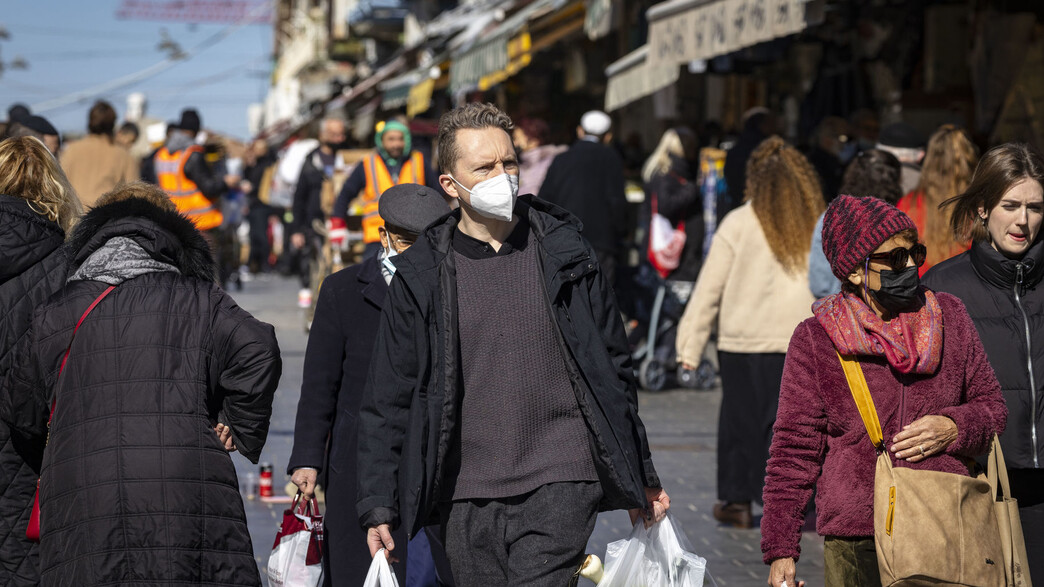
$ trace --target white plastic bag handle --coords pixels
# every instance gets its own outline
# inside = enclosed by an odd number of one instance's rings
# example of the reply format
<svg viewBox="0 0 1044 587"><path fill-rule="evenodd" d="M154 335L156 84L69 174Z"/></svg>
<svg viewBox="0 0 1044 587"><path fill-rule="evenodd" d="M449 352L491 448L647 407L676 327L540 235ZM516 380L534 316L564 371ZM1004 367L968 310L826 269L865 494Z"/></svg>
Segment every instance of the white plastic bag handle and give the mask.
<svg viewBox="0 0 1044 587"><path fill-rule="evenodd" d="M394 573L392 573L387 557L386 549L381 548L374 556L363 583L362 587L399 587L397 579Z"/></svg>

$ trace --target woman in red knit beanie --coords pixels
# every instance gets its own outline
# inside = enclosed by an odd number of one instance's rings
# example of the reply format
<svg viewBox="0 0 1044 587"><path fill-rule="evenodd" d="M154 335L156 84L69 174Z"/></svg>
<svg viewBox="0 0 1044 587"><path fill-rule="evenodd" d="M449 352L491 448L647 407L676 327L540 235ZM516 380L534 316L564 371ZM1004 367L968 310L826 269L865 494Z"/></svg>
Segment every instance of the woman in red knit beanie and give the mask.
<svg viewBox="0 0 1044 587"><path fill-rule="evenodd" d="M993 436L1004 429L1007 413L999 385L969 315L959 298L943 293L936 294L920 286L917 272L927 253L910 218L882 200L842 195L832 202L824 217L823 247L833 272L842 282L842 292L815 302L812 317L799 324L791 339L786 360L763 497L762 548L764 561L771 565L769 583L774 587L803 585L795 579L801 529L807 502L816 488L817 532L825 537L825 583L832 586L881 585L874 542L873 499L876 454L851 394L837 353L858 357L879 415L887 446L895 466L968 475L965 458L985 454Z"/></svg>

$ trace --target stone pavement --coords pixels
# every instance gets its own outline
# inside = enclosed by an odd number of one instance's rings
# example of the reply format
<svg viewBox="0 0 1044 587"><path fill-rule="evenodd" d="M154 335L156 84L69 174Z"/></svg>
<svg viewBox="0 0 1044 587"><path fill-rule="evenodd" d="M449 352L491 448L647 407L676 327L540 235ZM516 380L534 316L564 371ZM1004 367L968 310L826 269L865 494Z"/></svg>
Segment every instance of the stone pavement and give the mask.
<svg viewBox="0 0 1044 587"><path fill-rule="evenodd" d="M672 500L672 511L685 530L696 553L708 560L708 569L719 587L766 585L767 567L761 561L759 530L739 530L719 525L710 516L716 493L716 430L721 391L717 389L707 392L679 390L655 393L642 392L639 396L640 412L646 427L658 472ZM238 302L258 318L275 325L283 359L283 374L276 397L269 438L261 459L274 465L274 486L278 495L289 479L284 470L292 447L294 421L302 376L304 354L307 337L303 330L303 311L296 308L297 281L276 277L247 282L243 292L232 292ZM263 572L285 504L264 504L257 499L246 499L246 510L258 565ZM606 544L628 536L630 527L626 512L601 513L586 551L604 557ZM823 585L822 540L812 531L806 531L802 539L803 559L798 565L799 575L811 587ZM233 456L243 486L258 469L238 455Z"/></svg>

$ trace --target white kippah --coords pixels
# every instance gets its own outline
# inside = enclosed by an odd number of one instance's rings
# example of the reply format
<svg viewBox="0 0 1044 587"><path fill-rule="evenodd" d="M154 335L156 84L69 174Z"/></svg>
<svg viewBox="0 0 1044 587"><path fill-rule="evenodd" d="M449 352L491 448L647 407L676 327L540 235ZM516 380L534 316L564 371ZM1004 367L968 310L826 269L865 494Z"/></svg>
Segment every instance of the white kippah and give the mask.
<svg viewBox="0 0 1044 587"><path fill-rule="evenodd" d="M606 134L609 130L611 126L611 118L606 113L597 110L593 110L585 113L581 118L580 125L584 132L591 135L601 136Z"/></svg>

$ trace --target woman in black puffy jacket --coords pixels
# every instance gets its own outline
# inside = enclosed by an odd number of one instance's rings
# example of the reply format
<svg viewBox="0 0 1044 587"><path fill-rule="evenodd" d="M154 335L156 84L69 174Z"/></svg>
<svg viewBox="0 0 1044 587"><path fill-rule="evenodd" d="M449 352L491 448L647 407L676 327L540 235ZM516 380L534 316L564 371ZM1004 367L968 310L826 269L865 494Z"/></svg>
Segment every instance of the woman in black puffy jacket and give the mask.
<svg viewBox="0 0 1044 587"><path fill-rule="evenodd" d="M0 417L21 435L39 442L47 439L40 478L40 585L256 585L260 583L234 466L214 427L230 428L232 444L255 464L265 443L281 364L273 328L242 310L215 282L215 265L207 242L158 187L135 182L105 195L79 222L64 249L69 260L63 289L35 311L31 330L0 398ZM74 326L96 300L97 304L73 336ZM69 351L60 378L58 372L67 347Z"/></svg>
<svg viewBox="0 0 1044 587"><path fill-rule="evenodd" d="M1044 160L1034 148L1024 144L1010 143L993 148L981 158L967 191L943 203L953 207L952 228L957 242L974 241L970 250L931 268L921 282L930 289L955 295L963 300L984 344L990 362L1001 385L1009 413L1007 427L1000 438L1009 470L1013 497L1017 498L1033 577L1044 578L1044 283L1044 239L1040 238L1044 218Z"/></svg>
<svg viewBox="0 0 1044 587"><path fill-rule="evenodd" d="M34 309L64 284L64 264L61 249L65 234L81 214L80 203L57 162L41 141L31 137L20 137L0 142L0 378L14 366L15 349L28 330ZM27 540L25 534L32 507L40 463L40 448L15 435L7 425L0 423L0 529L0 585L36 585L39 580L36 544Z"/></svg>

